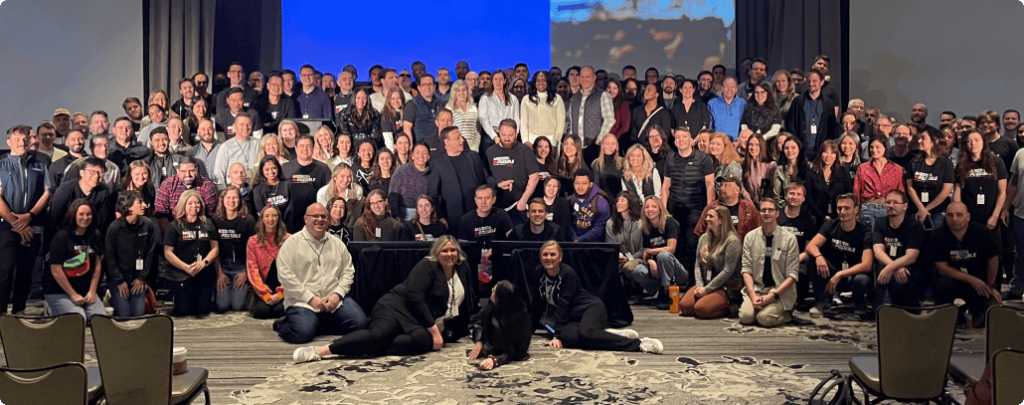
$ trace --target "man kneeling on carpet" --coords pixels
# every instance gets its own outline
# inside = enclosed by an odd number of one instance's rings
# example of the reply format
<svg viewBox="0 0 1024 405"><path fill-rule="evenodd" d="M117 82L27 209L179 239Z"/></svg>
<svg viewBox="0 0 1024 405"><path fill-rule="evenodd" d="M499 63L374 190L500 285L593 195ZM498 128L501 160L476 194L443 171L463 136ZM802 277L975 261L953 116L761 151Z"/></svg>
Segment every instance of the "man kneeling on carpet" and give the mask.
<svg viewBox="0 0 1024 405"><path fill-rule="evenodd" d="M539 298L543 300L543 305L537 305L532 308L540 313L533 313L533 318L555 335L548 346L557 349L564 347L569 348L620 351L638 351L661 354L664 347L659 340L652 338L638 338L638 332L630 329L607 329L607 313L603 302L584 288L574 269L562 262L562 249L556 241L547 241L540 247L541 265L536 268L533 277L540 280Z"/></svg>
<svg viewBox="0 0 1024 405"><path fill-rule="evenodd" d="M398 285L378 300L372 311L367 329L348 333L326 346L310 346L297 349L293 354L293 358L297 363L320 360L327 355L378 355L389 351L398 355L417 355L442 348L445 342L451 343L469 334L470 316L477 313L476 283L464 254L455 238L445 234L435 241L428 255L414 266L405 282Z"/></svg>
<svg viewBox="0 0 1024 405"><path fill-rule="evenodd" d="M317 202L307 207L304 218L305 226L302 230L286 240L280 249L276 260L279 282L284 289L285 317L274 323L280 337L290 343L307 343L319 334L346 334L366 328L367 320L363 310L348 294L354 281L354 268L351 255L342 241L337 237L326 232L330 225L327 208Z"/></svg>
<svg viewBox="0 0 1024 405"><path fill-rule="evenodd" d="M787 230L778 226L777 221L780 212L777 201L766 197L759 204L761 226L748 233L743 242L742 275L745 286L743 303L739 311L740 323L745 324L752 324L756 322L765 327L772 327L788 322L798 294L794 286L799 276L799 247L795 236Z"/></svg>

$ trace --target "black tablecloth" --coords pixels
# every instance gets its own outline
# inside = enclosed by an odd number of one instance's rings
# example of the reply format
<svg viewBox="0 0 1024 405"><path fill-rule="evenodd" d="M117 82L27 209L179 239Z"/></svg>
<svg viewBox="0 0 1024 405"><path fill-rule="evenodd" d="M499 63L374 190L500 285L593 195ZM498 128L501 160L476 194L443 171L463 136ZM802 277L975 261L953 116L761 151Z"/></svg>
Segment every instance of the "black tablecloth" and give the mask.
<svg viewBox="0 0 1024 405"><path fill-rule="evenodd" d="M405 281L415 264L428 255L433 243L427 242L350 242L347 246L352 256L355 269L355 278L350 295L368 314L379 299L396 285ZM480 260L480 252L473 242L460 242L461 247L467 256L473 278L477 277L477 264Z"/></svg>

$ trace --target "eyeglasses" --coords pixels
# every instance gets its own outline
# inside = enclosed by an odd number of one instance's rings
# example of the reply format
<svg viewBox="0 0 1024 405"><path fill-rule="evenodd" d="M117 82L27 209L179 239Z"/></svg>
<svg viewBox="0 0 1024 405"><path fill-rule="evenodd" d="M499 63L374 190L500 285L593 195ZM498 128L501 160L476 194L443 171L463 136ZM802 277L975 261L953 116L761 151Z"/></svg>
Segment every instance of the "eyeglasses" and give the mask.
<svg viewBox="0 0 1024 405"><path fill-rule="evenodd" d="M412 76L409 74L403 74L405 73L401 74L400 73L399 77L408 78Z"/></svg>
<svg viewBox="0 0 1024 405"><path fill-rule="evenodd" d="M777 211L777 209L775 208L761 208L759 211L762 213L771 213Z"/></svg>
<svg viewBox="0 0 1024 405"><path fill-rule="evenodd" d="M308 214L304 216L317 220L327 219L327 215L322 214L316 215L308 215Z"/></svg>
<svg viewBox="0 0 1024 405"><path fill-rule="evenodd" d="M374 206L379 206L384 205L386 201L382 200L379 201L371 202L370 201L370 205L376 207Z"/></svg>
<svg viewBox="0 0 1024 405"><path fill-rule="evenodd" d="M908 204L905 202L889 201L885 201L885 205L897 205Z"/></svg>

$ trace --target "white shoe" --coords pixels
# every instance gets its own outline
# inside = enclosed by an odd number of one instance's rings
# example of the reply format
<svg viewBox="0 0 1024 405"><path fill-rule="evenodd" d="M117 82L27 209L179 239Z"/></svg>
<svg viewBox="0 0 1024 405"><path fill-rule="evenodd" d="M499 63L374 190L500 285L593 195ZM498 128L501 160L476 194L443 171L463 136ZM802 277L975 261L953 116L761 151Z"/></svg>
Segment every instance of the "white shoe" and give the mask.
<svg viewBox="0 0 1024 405"><path fill-rule="evenodd" d="M322 359L318 354L315 346L308 346L304 347L297 348L293 353L293 359L297 364L302 363L314 361L319 361Z"/></svg>
<svg viewBox="0 0 1024 405"><path fill-rule="evenodd" d="M631 339L635 339L639 338L638 332L632 329L615 329L609 328L604 331L617 335L625 337Z"/></svg>
<svg viewBox="0 0 1024 405"><path fill-rule="evenodd" d="M645 337L641 339L640 348L642 352L647 353L662 354L664 349L663 345L659 339Z"/></svg>

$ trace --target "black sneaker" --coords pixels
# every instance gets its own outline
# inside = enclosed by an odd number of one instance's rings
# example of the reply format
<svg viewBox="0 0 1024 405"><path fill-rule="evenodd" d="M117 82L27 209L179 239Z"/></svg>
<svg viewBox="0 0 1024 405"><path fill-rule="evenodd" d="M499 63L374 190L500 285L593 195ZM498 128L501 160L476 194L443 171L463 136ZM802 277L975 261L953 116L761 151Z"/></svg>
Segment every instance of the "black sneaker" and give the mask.
<svg viewBox="0 0 1024 405"><path fill-rule="evenodd" d="M275 320L273 323L272 327L273 331L277 332L278 331L285 320L285 316Z"/></svg>
<svg viewBox="0 0 1024 405"><path fill-rule="evenodd" d="M659 290L656 301L658 310L668 310L671 305L671 299L666 291L662 290Z"/></svg>

